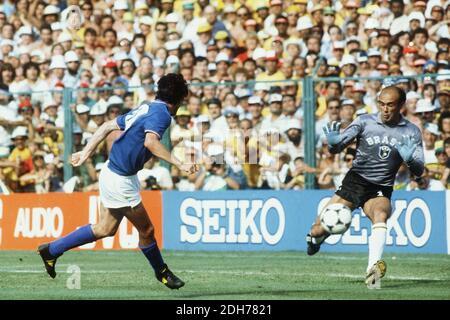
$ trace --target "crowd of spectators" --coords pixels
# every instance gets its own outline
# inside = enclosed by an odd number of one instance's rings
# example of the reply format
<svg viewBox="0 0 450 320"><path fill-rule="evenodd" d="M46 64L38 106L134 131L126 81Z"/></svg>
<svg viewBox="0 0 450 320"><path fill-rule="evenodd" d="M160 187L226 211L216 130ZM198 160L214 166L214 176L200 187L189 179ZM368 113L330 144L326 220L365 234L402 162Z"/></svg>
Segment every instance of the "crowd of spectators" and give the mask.
<svg viewBox="0 0 450 320"><path fill-rule="evenodd" d="M63 166L65 115L63 101L68 101L73 118L73 151L80 151L98 127L108 119L112 119L155 97L155 85L161 76L168 73L181 73L190 84L190 95L176 115L166 138L176 155L184 161L195 161L201 164L200 172L188 176L153 159L137 174L145 189L181 190L272 189L304 189L306 173L316 176L316 188L337 189L355 157L355 144L336 155L329 153L321 127L329 121L341 121L343 130L359 115L377 112L376 96L382 86L396 84L408 93L403 115L422 129L427 171L421 179L411 179L407 167L402 167L396 180L396 189L417 189L440 190L450 186L450 0L444 0L309 0L99 0L64 1L42 0L0 1L0 193L64 191ZM316 150L317 167L310 167L305 163L302 79L314 72L320 77L353 77L352 80L315 81ZM78 182L72 186L79 191L98 190L97 178L114 140L121 134L119 130L110 135L86 164L73 170ZM66 28L62 16L66 7L78 4L84 19L79 31Z"/></svg>

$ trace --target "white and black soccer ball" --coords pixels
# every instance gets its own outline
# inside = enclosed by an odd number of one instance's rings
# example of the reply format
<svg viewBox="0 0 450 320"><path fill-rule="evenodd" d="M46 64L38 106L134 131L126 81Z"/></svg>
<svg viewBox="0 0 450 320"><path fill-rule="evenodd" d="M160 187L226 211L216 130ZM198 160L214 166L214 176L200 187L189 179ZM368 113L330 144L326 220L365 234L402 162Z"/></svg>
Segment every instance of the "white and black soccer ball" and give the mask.
<svg viewBox="0 0 450 320"><path fill-rule="evenodd" d="M320 222L322 226L325 230L331 234L342 234L346 232L350 226L352 217L352 212L350 208L340 203L335 203L328 206L321 212L320 217Z"/></svg>

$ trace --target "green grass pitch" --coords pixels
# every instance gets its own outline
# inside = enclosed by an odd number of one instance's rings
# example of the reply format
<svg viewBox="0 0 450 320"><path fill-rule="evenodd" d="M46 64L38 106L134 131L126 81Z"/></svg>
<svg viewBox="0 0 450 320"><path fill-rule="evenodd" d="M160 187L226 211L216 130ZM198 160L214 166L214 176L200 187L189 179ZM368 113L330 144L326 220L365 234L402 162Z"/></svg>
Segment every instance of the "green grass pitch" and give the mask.
<svg viewBox="0 0 450 320"><path fill-rule="evenodd" d="M186 286L177 291L171 291L156 280L148 263L139 251L110 251L96 252L76 251L65 253L58 261L56 279L51 279L45 272L39 256L35 252L25 251L0 251L0 299L201 299L235 299L239 300L276 299L450 299L450 256L426 254L385 254L388 271L382 282L382 290L368 290L363 283L368 254L328 253L320 253L313 257L308 257L305 252L186 252L165 250L163 254L171 269L186 282ZM80 268L80 289L68 289L67 286L74 274L66 272L72 264Z"/></svg>

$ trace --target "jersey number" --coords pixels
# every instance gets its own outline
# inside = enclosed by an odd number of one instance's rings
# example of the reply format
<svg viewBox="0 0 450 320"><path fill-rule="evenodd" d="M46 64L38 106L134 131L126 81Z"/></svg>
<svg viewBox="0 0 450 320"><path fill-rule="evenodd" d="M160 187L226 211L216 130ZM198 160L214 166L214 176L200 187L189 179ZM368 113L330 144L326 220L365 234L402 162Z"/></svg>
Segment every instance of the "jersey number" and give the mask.
<svg viewBox="0 0 450 320"><path fill-rule="evenodd" d="M147 104L142 104L142 105L130 112L125 116L125 131L129 129L137 119L146 114L147 114L149 107L149 105Z"/></svg>

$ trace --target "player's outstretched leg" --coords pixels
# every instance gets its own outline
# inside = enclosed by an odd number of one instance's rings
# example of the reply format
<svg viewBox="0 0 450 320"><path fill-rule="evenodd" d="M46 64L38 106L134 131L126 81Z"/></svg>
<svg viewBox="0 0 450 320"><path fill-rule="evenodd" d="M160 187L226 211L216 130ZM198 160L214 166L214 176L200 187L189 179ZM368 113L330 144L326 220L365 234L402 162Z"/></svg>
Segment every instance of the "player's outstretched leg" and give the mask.
<svg viewBox="0 0 450 320"><path fill-rule="evenodd" d="M139 246L142 252L149 262L155 273L155 277L166 286L171 289L178 289L184 286L186 284L172 272L164 261L154 236L154 227L142 203L140 203L135 207L126 213L126 216L139 232Z"/></svg>
<svg viewBox="0 0 450 320"><path fill-rule="evenodd" d="M311 256L319 252L321 244L322 244L329 235L323 228L320 224L320 221L316 221L316 222L312 227L310 233L308 233L306 237L307 247L307 254Z"/></svg>
<svg viewBox="0 0 450 320"><path fill-rule="evenodd" d="M71 249L109 236L114 236L123 217L123 215L120 211L114 212L104 209L101 205L101 210L102 212L100 221L94 225L86 225L81 227L69 234L61 238L49 243L38 246L38 253L42 259L47 272L52 278L56 278L56 273L55 268L57 259L65 252Z"/></svg>
<svg viewBox="0 0 450 320"><path fill-rule="evenodd" d="M66 251L84 244L97 240L92 230L91 225L86 225L68 234L68 235L53 242L41 245L38 248L38 253L41 257L44 263L46 270L50 277L55 278L56 274L55 268L57 259Z"/></svg>

